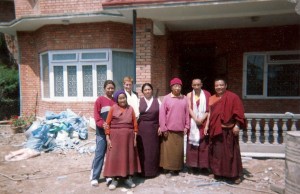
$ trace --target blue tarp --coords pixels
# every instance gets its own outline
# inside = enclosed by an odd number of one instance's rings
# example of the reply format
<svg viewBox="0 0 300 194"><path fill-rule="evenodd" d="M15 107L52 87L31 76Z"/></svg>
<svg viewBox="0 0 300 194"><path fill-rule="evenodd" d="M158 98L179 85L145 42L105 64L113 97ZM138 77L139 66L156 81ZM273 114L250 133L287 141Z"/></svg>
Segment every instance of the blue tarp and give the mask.
<svg viewBox="0 0 300 194"><path fill-rule="evenodd" d="M77 131L79 139L86 140L88 137L88 133L87 124L86 120L82 117L77 115L73 112L67 108L67 111L64 111L58 114L49 111L45 113L45 118L36 129L32 129L31 133L29 136L25 147L37 150L38 151L51 150L57 148L57 143L55 139L60 131L66 131L69 135L70 138L72 138L72 134Z"/></svg>

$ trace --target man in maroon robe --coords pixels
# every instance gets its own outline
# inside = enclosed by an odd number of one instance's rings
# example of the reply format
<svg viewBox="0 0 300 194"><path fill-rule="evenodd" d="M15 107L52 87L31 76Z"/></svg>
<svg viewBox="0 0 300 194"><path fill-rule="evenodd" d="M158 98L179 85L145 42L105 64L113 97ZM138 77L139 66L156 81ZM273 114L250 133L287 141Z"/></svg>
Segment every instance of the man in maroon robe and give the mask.
<svg viewBox="0 0 300 194"><path fill-rule="evenodd" d="M202 173L203 172L208 172L209 166L208 152L209 142L209 137L204 135L204 129L208 113L209 107L209 101L210 93L207 91L202 89L203 84L200 79L192 79L192 85L193 91L187 94L187 96L191 121L190 129L187 135L186 158L186 164L193 173L197 173L200 169Z"/></svg>
<svg viewBox="0 0 300 194"><path fill-rule="evenodd" d="M232 180L237 184L241 182L242 170L242 164L239 143L239 130L245 126L245 122L244 111L243 105L239 97L234 93L227 90L227 82L223 79L215 79L215 88L216 94L210 97L209 102L210 107L209 120L205 128L205 134L210 136L210 140L209 155L210 167L215 177L223 177L228 178Z"/></svg>

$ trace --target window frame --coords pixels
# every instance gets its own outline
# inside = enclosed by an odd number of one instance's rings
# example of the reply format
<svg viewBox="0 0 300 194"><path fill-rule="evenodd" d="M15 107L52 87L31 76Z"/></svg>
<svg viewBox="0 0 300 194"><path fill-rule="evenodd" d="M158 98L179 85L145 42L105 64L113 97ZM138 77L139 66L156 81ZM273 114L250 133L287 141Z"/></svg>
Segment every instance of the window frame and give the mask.
<svg viewBox="0 0 300 194"><path fill-rule="evenodd" d="M91 101L95 101L98 96L97 91L97 81L96 73L98 65L102 65L106 66L106 75L107 79L113 79L112 64L112 49L82 49L78 50L67 50L69 51L61 50L50 50L39 54L40 62L41 89L42 100L45 101L68 102L78 102ZM93 75L93 96L87 97L83 97L83 89L82 66L85 65L92 65ZM67 78L67 66L76 66L77 70L77 97L68 97L68 84L66 80ZM64 96L60 97L54 96L54 66L63 66L64 88ZM49 97L44 97L43 69L42 56L48 53L49 89ZM97 52L106 53L106 58L97 60L93 59L85 59L81 60L81 53L93 53ZM69 54L72 53L76 53L76 60L62 60L64 61L57 60L53 60L53 54ZM129 51L132 52L132 50Z"/></svg>
<svg viewBox="0 0 300 194"><path fill-rule="evenodd" d="M300 96L289 96L291 97L285 96L267 96L268 88L268 66L271 65L280 65L300 63L300 59L298 60L283 60L271 61L270 58L271 55L280 55L299 54L300 56L300 50L296 50L292 51L276 51L256 52L248 52L244 53L243 58L243 99L300 99ZM262 55L264 56L263 75L263 94L261 95L247 95L247 62L248 56L252 56L250 55ZM299 67L300 69L300 64Z"/></svg>

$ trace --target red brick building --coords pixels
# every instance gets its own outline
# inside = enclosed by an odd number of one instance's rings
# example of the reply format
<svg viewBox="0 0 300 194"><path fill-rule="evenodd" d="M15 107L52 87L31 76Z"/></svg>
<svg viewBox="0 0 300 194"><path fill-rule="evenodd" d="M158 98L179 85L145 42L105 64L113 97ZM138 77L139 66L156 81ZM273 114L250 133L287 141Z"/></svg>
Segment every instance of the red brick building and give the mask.
<svg viewBox="0 0 300 194"><path fill-rule="evenodd" d="M69 108L77 113L81 112L87 116L93 116L93 105L97 95L101 94L104 80L112 78L120 89L123 76L130 75L135 78L137 92L140 92L141 85L146 82L152 83L158 96L163 96L169 92L168 82L172 77L177 76L183 80L185 93L191 90L190 85L192 79L197 77L202 79L207 90L213 92L213 79L217 76L223 76L228 79L229 89L237 93L243 100L247 113L282 113L287 112L300 113L300 17L294 8L298 5L290 1L257 1L251 0L229 1L193 0L186 1L138 0L112 0L108 1L98 0L37 0L6 0L0 2L0 32L11 35L17 43L20 72L21 108L22 112L29 112L36 109L39 116L43 116L46 110L59 112Z"/></svg>

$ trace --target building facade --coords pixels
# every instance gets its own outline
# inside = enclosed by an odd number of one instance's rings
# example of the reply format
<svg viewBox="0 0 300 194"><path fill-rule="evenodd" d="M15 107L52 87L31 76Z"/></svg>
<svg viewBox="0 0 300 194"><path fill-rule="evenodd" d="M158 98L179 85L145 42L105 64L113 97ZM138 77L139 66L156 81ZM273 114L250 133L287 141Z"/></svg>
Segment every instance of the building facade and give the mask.
<svg viewBox="0 0 300 194"><path fill-rule="evenodd" d="M156 0L124 1L112 0L108 1L94 0L61 1L55 0L8 0L0 2L2 8L6 13L0 11L0 31L11 36L17 44L17 53L20 71L21 109L23 113L34 111L40 116L44 116L46 111L60 112L68 108L77 113L93 116L93 107L95 99L103 93L103 82L107 79L115 80L118 89L122 87L122 77L129 75L135 78L135 90L141 95L141 84L148 82L153 84L155 96L163 96L169 92L169 80L176 76L181 78L184 84L183 92L187 93L191 88L190 84L193 78L201 78L204 83L204 88L213 93L213 79L220 76L227 78L229 89L238 94L242 99L247 113L300 113L300 16L296 11L297 4L289 1L253 1L249 0L233 1L215 1L207 0L185 1L161 1Z"/></svg>

